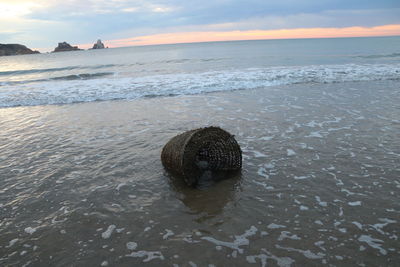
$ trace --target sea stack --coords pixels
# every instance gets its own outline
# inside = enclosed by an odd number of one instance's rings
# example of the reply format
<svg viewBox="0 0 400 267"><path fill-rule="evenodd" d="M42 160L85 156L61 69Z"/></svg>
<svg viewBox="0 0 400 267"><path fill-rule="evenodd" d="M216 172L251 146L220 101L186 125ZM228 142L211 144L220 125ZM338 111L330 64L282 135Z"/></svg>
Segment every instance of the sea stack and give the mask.
<svg viewBox="0 0 400 267"><path fill-rule="evenodd" d="M99 39L98 38L97 43L94 44L92 49L104 49L105 47L104 45L101 41L101 39Z"/></svg>
<svg viewBox="0 0 400 267"><path fill-rule="evenodd" d="M41 52L32 50L23 45L19 44L0 44L0 56L20 55L31 54L38 54Z"/></svg>
<svg viewBox="0 0 400 267"><path fill-rule="evenodd" d="M58 46L51 52L60 52L69 51L73 51L82 50L80 49L76 46L72 46L66 42L61 42L63 43L58 43Z"/></svg>

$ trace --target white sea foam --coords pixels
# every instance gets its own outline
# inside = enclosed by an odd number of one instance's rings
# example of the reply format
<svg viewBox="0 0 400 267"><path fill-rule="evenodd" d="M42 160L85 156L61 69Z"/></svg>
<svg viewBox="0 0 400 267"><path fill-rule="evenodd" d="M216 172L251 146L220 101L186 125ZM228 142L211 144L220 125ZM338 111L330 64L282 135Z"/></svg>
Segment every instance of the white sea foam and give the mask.
<svg viewBox="0 0 400 267"><path fill-rule="evenodd" d="M323 137L320 133L320 131L314 131L316 132L311 132L310 135L309 135L305 137L310 137L323 138Z"/></svg>
<svg viewBox="0 0 400 267"><path fill-rule="evenodd" d="M257 172L257 174L268 179L269 177L268 173L267 175L267 170L265 168L261 167L260 167Z"/></svg>
<svg viewBox="0 0 400 267"><path fill-rule="evenodd" d="M250 151L254 153L254 157L258 158L263 157L267 157L267 155L265 155L265 154L258 151L252 150L254 151Z"/></svg>
<svg viewBox="0 0 400 267"><path fill-rule="evenodd" d="M199 243L202 241L196 240L195 241L192 237L192 235L187 235L189 236L185 236L182 240L188 243Z"/></svg>
<svg viewBox="0 0 400 267"><path fill-rule="evenodd" d="M306 206L302 205L298 208L303 211L308 210L310 209Z"/></svg>
<svg viewBox="0 0 400 267"><path fill-rule="evenodd" d="M300 240L301 240L301 238L295 234L291 234L290 232L286 231L282 231L279 237L278 236L278 241L281 241L285 239Z"/></svg>
<svg viewBox="0 0 400 267"><path fill-rule="evenodd" d="M314 244L322 250L326 251L326 247L325 249L323 246L325 243L326 242L321 240L314 243Z"/></svg>
<svg viewBox="0 0 400 267"><path fill-rule="evenodd" d="M219 71L196 73L184 73L144 76L145 77L121 77L117 75L103 76L93 76L95 79L49 80L26 83L11 83L3 82L0 86L0 107L24 106L99 101L121 99L135 99L145 97L197 94L220 91L261 88L270 86L306 83L328 83L354 81L386 80L399 79L400 64L368 64L362 65L349 64L345 65L326 65L292 66ZM323 137L319 132L314 132L309 137ZM319 124L310 122L309 126L316 126Z"/></svg>
<svg viewBox="0 0 400 267"><path fill-rule="evenodd" d="M152 260L157 259L164 260L164 258L163 254L159 251L139 251L135 252L132 252L132 253L125 256L129 257L137 257L141 258L145 257L146 258L142 261L144 262L148 262Z"/></svg>
<svg viewBox="0 0 400 267"><path fill-rule="evenodd" d="M127 249L130 250L135 250L137 247L137 243L135 242L127 242L126 245Z"/></svg>
<svg viewBox="0 0 400 267"><path fill-rule="evenodd" d="M379 218L380 221L384 223L377 223L373 225L371 225L375 230L382 234L386 234L382 229L389 224L392 224L397 222L396 220L392 220L387 218Z"/></svg>
<svg viewBox="0 0 400 267"><path fill-rule="evenodd" d="M250 229L246 230L244 234L240 235L235 235L235 239L233 242L229 242L218 240L212 237L202 237L201 239L211 242L218 246L222 246L230 248L237 251L241 254L243 253L243 249L239 247L249 245L249 241L248 237L255 235L258 230L255 226L251 226Z"/></svg>
<svg viewBox="0 0 400 267"><path fill-rule="evenodd" d="M357 239L361 242L364 242L368 244L369 246L378 250L382 255L386 255L387 253L387 251L386 250L382 248L382 244L378 244L381 243L385 242L384 241L379 239L372 238L371 236L367 235L362 235Z"/></svg>
<svg viewBox="0 0 400 267"><path fill-rule="evenodd" d="M294 176L294 179L297 180L301 180L310 178L310 176Z"/></svg>
<svg viewBox="0 0 400 267"><path fill-rule="evenodd" d="M279 249L283 249L292 252L298 252L304 255L306 258L311 259L322 259L325 255L325 254L320 252L316 253L314 253L309 250L304 250L287 247L284 247L279 245L275 245L275 247Z"/></svg>
<svg viewBox="0 0 400 267"><path fill-rule="evenodd" d="M261 266L263 267L270 266L268 265L267 264L267 260L270 259L276 261L276 265L281 267L285 267L290 266L295 262L294 260L288 257L278 257L272 254L268 251L264 249L260 249L265 253L262 253L258 255L254 255L246 256L246 258L247 262L252 263L256 263L256 261L258 258L261 262Z"/></svg>
<svg viewBox="0 0 400 267"><path fill-rule="evenodd" d="M173 231L169 230L170 229L166 229L165 228L166 232L163 236L164 241L165 240L169 238L169 237L174 235Z"/></svg>
<svg viewBox="0 0 400 267"><path fill-rule="evenodd" d="M36 232L36 228L30 227L26 227L24 230L25 232L29 234L34 234L32 233Z"/></svg>
<svg viewBox="0 0 400 267"><path fill-rule="evenodd" d="M18 243L16 242L20 239L16 238L14 239L13 239L9 241L9 245L6 247L11 247L16 243Z"/></svg>
<svg viewBox="0 0 400 267"><path fill-rule="evenodd" d="M265 137L261 137L260 140L267 141L269 141L273 139L273 136L263 136Z"/></svg>
<svg viewBox="0 0 400 267"><path fill-rule="evenodd" d="M361 201L356 201L352 202L348 202L348 205L353 206L361 206Z"/></svg>
<svg viewBox="0 0 400 267"><path fill-rule="evenodd" d="M107 239L111 237L112 234L116 227L115 225L110 225L105 232L102 233L102 237L103 239Z"/></svg>
<svg viewBox="0 0 400 267"><path fill-rule="evenodd" d="M319 196L315 196L315 198L319 205L323 207L327 207L327 202L323 201L322 202Z"/></svg>
<svg viewBox="0 0 400 267"><path fill-rule="evenodd" d="M272 223L268 225L267 228L270 229L275 229L283 228L287 227L283 225L274 224L276 223Z"/></svg>
<svg viewBox="0 0 400 267"><path fill-rule="evenodd" d="M362 230L363 229L363 225L361 223L354 221L351 223L354 224L356 226L357 226L358 229Z"/></svg>
<svg viewBox="0 0 400 267"><path fill-rule="evenodd" d="M126 186L126 183L121 183L117 185L116 190L118 191L122 188L120 187Z"/></svg>
<svg viewBox="0 0 400 267"><path fill-rule="evenodd" d="M291 149L287 149L287 155L290 156L296 155L295 151Z"/></svg>
<svg viewBox="0 0 400 267"><path fill-rule="evenodd" d="M269 190L273 190L274 188L273 186L266 184L268 183L263 182L253 181L254 183L262 186L266 189ZM256 199L257 199L262 202L266 201L265 200L261 198L256 197Z"/></svg>

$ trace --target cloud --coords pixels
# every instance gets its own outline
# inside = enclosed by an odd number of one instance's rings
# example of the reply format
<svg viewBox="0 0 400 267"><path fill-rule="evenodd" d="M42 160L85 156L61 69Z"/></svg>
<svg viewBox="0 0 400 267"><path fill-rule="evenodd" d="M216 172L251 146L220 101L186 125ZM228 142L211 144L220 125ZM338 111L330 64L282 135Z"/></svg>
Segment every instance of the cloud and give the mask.
<svg viewBox="0 0 400 267"><path fill-rule="evenodd" d="M151 13L166 13L173 12L179 9L178 7L166 4L162 4L152 1L145 1L138 0L134 1L130 0L124 1L96 0L98 1L90 0L83 1L81 0L67 0L63 1L47 0L40 8L36 9L34 13L30 14L30 18L36 19L55 20L67 20L72 19L84 21L89 21L97 16L100 17L105 14L109 14L116 19L122 13L136 13L144 15L151 15Z"/></svg>
<svg viewBox="0 0 400 267"><path fill-rule="evenodd" d="M318 13L303 13L287 15L266 15L240 20L235 20L221 23L209 24L196 24L180 25L179 23L170 25L169 24L153 26L144 24L137 28L128 28L108 34L108 39L119 39L127 36L150 35L166 33L189 32L230 31L267 30L305 28L339 28L356 26L369 27L393 24L400 24L400 19L398 15L400 13L400 9L361 10L329 10Z"/></svg>
<svg viewBox="0 0 400 267"><path fill-rule="evenodd" d="M388 25L373 27L355 27L333 28L302 28L290 29L268 30L224 31L192 32L183 32L149 35L108 41L107 44L111 47L117 47L137 45L169 44L214 41L247 40L279 39L302 38L324 38L347 37L386 36L400 35L400 24L396 25Z"/></svg>
<svg viewBox="0 0 400 267"><path fill-rule="evenodd" d="M235 22L216 24L207 25L208 28L218 30L218 29L225 30L238 30L261 29L267 30L271 29L292 28L305 27L303 28L324 27L339 27L362 26L370 27L380 25L395 24L400 23L400 8L398 9L363 10L330 10L317 13L302 13L282 16L270 15L248 18L250 19L240 20Z"/></svg>

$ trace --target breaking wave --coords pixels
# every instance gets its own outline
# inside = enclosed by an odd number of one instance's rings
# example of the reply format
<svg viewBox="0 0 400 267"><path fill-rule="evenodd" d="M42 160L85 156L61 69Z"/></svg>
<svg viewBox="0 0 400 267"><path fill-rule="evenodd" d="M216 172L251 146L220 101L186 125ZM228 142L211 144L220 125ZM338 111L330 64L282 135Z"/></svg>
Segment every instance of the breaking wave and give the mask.
<svg viewBox="0 0 400 267"><path fill-rule="evenodd" d="M121 77L112 73L85 74L65 76L48 80L20 84L6 83L0 84L0 107L29 106L38 105L61 104L84 102L129 99L135 99L147 97L156 97L199 94L212 92L251 89L280 85L315 83L332 83L383 80L400 80L400 64L346 64L344 65L323 65L288 67L255 68L239 70L214 71L198 73L188 73L157 75L138 77Z"/></svg>

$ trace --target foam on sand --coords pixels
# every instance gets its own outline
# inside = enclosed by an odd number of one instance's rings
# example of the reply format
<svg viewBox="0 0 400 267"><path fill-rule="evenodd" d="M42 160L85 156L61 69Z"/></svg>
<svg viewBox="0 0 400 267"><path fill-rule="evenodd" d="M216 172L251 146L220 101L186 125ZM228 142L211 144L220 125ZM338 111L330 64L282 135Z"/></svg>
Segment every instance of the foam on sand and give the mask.
<svg viewBox="0 0 400 267"><path fill-rule="evenodd" d="M104 231L101 235L103 239L109 239L111 236L113 232L116 228L116 226L114 225L110 225L105 232Z"/></svg>
<svg viewBox="0 0 400 267"><path fill-rule="evenodd" d="M258 230L255 226L251 226L250 229L246 230L244 234L240 235L235 235L235 240L232 242L221 241L216 239L212 237L202 237L201 239L208 241L217 245L218 246L222 246L230 248L234 250L235 250L241 254L243 253L243 249L239 247L249 245L249 241L248 237L255 235Z"/></svg>

